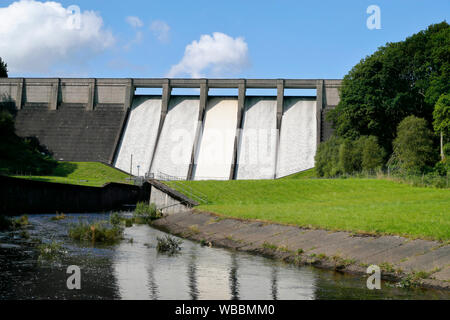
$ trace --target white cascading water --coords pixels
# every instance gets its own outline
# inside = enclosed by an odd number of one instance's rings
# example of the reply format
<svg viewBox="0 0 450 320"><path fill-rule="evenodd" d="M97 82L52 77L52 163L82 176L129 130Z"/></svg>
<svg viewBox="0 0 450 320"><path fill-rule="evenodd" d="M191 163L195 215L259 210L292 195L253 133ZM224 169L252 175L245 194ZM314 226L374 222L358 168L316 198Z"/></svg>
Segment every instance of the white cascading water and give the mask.
<svg viewBox="0 0 450 320"><path fill-rule="evenodd" d="M315 99L300 97L285 97L284 100L283 114L281 126L280 139L277 166L277 178L314 167L314 160L317 144L316 102Z"/></svg>
<svg viewBox="0 0 450 320"><path fill-rule="evenodd" d="M170 100L169 106L152 165L151 172L157 174L161 173L186 179L188 173L198 120L199 106L199 96L172 96Z"/></svg>
<svg viewBox="0 0 450 320"><path fill-rule="evenodd" d="M208 100L202 135L200 139L200 147L196 156L196 164L194 172L194 180L200 180L208 179L225 180L229 179L236 131L237 115L238 102L237 97L210 97Z"/></svg>
<svg viewBox="0 0 450 320"><path fill-rule="evenodd" d="M115 161L114 166L129 173L132 166L132 174L137 175L139 165L139 174L144 175L149 169L158 129L160 118L162 101L160 96L135 96L132 105L124 132L119 146L119 150ZM132 164L131 163L131 155L132 157Z"/></svg>
<svg viewBox="0 0 450 320"><path fill-rule="evenodd" d="M276 151L276 140L277 136L276 127L276 122L277 104L276 97L251 97L246 97L243 118L243 126L238 146L237 179L270 179L274 178L275 171Z"/></svg>

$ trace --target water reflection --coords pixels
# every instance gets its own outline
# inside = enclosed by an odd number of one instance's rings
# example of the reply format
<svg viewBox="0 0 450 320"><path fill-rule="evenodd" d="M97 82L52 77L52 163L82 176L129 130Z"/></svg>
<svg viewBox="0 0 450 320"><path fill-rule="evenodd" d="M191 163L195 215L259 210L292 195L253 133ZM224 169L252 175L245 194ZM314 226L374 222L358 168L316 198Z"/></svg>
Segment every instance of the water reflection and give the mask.
<svg viewBox="0 0 450 320"><path fill-rule="evenodd" d="M192 300L197 300L199 295L198 287L197 286L197 281L196 277L197 275L196 258L196 254L194 253L195 254L191 254L190 262L189 262L187 270L187 276L189 280L189 282L190 296ZM194 247L192 251L195 251L195 247Z"/></svg>
<svg viewBox="0 0 450 320"><path fill-rule="evenodd" d="M148 226L134 226L125 230L125 240L116 246L96 247L82 245L67 238L67 232L70 224L76 221L81 215L69 215L69 219L56 222L50 220L50 215L39 215L29 217L33 227L29 230L31 236L47 242L54 240L63 243L69 254L59 261L37 263L38 252L35 247L24 240L18 240L10 235L0 233L0 299L213 299L295 299L351 299L419 298L450 299L449 293L435 290L389 288L384 282L381 290L368 290L365 285L365 279L306 267L300 268L261 257L224 249L204 247L188 240L184 240L181 254L170 256L156 253L156 238L165 234ZM67 276L66 271L68 265L77 265L81 267L82 275L82 290L67 290L66 283ZM108 215L82 215L81 217L90 221L107 219Z"/></svg>
<svg viewBox="0 0 450 320"><path fill-rule="evenodd" d="M239 290L238 288L239 284L237 274L237 268L238 270L236 255L234 252L232 255L231 253L231 263L229 279L230 285L231 300L238 300L239 298Z"/></svg>
<svg viewBox="0 0 450 320"><path fill-rule="evenodd" d="M264 258L216 248L201 247L196 243L186 240L182 245L182 253L174 256L159 254L155 250L156 237L161 236L161 232L146 226L135 226L126 230L126 238L133 238L132 242L124 240L114 251L113 263L121 299L274 299L309 299L314 298L314 276L312 272L281 264Z"/></svg>
<svg viewBox="0 0 450 320"><path fill-rule="evenodd" d="M271 285L272 291L272 299L274 300L278 300L277 280L277 272L276 268L273 267L272 270L272 287Z"/></svg>

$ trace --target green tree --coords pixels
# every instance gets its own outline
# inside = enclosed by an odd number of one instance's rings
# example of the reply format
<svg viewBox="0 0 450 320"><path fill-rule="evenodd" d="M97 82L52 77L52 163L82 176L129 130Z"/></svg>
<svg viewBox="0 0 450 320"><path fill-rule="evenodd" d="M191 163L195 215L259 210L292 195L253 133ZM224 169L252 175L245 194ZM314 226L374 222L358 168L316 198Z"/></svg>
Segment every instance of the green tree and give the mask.
<svg viewBox="0 0 450 320"><path fill-rule="evenodd" d="M355 65L344 78L340 90L340 102L336 108L329 113L329 119L333 121L338 136L355 139L362 135L371 135L376 136L380 145L389 153L392 149L392 142L396 134L395 129L403 118L412 115L426 119L431 124L434 105L441 94L450 92L450 26L446 21L435 25L430 25L427 29L409 37L404 41L393 43L388 43Z"/></svg>
<svg viewBox="0 0 450 320"><path fill-rule="evenodd" d="M344 140L341 145L340 143L339 150L339 165L343 173L351 173L355 171L354 150L354 146L352 141L350 140Z"/></svg>
<svg viewBox="0 0 450 320"><path fill-rule="evenodd" d="M445 160L444 145L444 138L448 137L450 130L450 94L442 94L438 100L435 106L433 113L433 125L435 132L440 135L440 148L441 160L443 161Z"/></svg>
<svg viewBox="0 0 450 320"><path fill-rule="evenodd" d="M0 78L4 78L9 76L8 75L7 64L3 61L1 57L0 58Z"/></svg>
<svg viewBox="0 0 450 320"><path fill-rule="evenodd" d="M383 161L385 155L385 151L383 149L378 143L378 139L374 136L363 137L362 152L362 157L361 166L363 170L367 171L371 171L379 169L383 166L384 162Z"/></svg>
<svg viewBox="0 0 450 320"><path fill-rule="evenodd" d="M426 166L431 164L434 160L433 153L433 148L432 133L427 124L426 120L422 118L418 118L414 116L409 116L400 122L397 129L397 136L393 142L394 154L401 168L409 172L420 172L424 170Z"/></svg>
<svg viewBox="0 0 450 320"><path fill-rule="evenodd" d="M341 142L341 139L333 136L328 141L321 143L318 147L315 157L315 164L316 172L319 177L332 177L338 175L341 171L339 163L339 150Z"/></svg>

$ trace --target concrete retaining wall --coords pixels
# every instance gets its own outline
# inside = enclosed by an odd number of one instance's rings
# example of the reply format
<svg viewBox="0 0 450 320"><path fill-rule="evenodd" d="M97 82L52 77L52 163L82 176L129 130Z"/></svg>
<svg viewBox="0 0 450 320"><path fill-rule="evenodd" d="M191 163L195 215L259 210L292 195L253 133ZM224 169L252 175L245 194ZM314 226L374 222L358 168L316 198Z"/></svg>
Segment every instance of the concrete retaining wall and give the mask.
<svg viewBox="0 0 450 320"><path fill-rule="evenodd" d="M160 209L164 215L169 215L180 212L184 212L192 209L192 207L198 205L198 203L188 198L175 190L168 187L160 182L156 180L149 180L149 184L151 185L150 198L150 203L154 203L158 209Z"/></svg>
<svg viewBox="0 0 450 320"><path fill-rule="evenodd" d="M145 201L149 198L150 186L147 184L141 187L130 185L115 183L109 183L102 187L95 187L74 185L30 180L0 176L0 214L8 215L17 214L50 213L58 212L69 213L98 212L119 209L125 204L135 204L139 201Z"/></svg>

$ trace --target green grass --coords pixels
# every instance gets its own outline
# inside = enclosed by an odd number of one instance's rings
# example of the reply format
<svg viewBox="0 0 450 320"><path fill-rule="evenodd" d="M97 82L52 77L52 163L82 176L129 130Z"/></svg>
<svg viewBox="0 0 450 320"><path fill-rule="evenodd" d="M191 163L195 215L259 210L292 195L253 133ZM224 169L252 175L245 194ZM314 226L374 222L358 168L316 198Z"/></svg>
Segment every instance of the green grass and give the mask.
<svg viewBox="0 0 450 320"><path fill-rule="evenodd" d="M315 168L311 168L313 169L310 169L299 172L286 176L280 179L304 179L317 178L315 170Z"/></svg>
<svg viewBox="0 0 450 320"><path fill-rule="evenodd" d="M344 230L359 233L368 233L391 234L420 238L448 241L450 237L450 189L416 187L381 179L303 179L287 178L276 180L195 181L182 182L194 189L207 195L209 203L205 205L200 205L198 209L232 217L269 221L300 226L333 230ZM167 182L170 186L177 188L177 183Z"/></svg>
<svg viewBox="0 0 450 320"><path fill-rule="evenodd" d="M53 171L51 175L45 176L14 176L17 177L34 180L71 184L93 186L101 186L108 182L129 183L127 179L129 175L104 164L96 162L58 162L57 166Z"/></svg>

